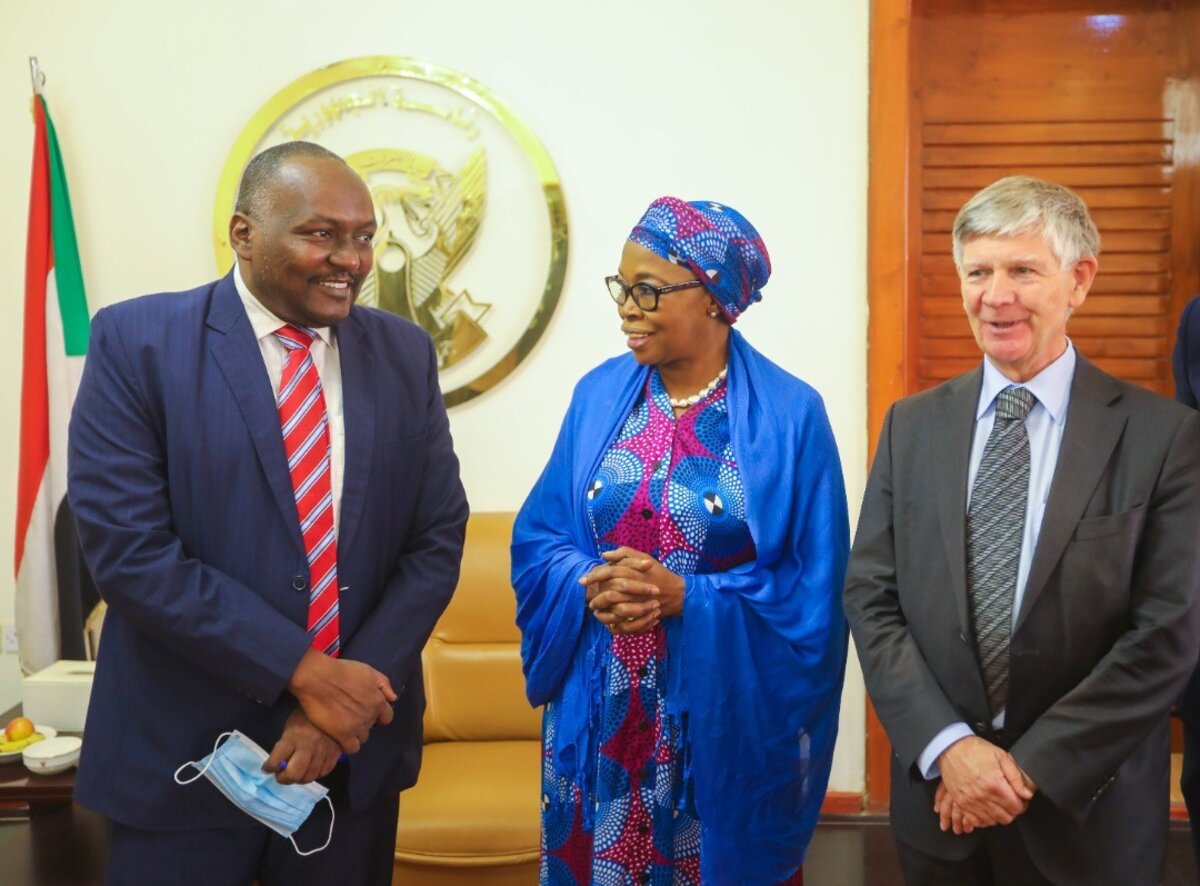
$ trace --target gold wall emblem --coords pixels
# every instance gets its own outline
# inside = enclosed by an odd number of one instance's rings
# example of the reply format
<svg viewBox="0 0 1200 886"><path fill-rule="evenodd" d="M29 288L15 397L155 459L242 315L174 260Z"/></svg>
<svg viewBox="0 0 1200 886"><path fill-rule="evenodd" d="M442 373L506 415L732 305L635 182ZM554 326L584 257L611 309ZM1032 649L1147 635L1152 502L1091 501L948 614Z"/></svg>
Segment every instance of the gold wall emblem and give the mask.
<svg viewBox="0 0 1200 886"><path fill-rule="evenodd" d="M538 139L501 100L468 75L411 59L379 56L346 60L306 74L277 93L257 112L235 142L221 174L212 222L218 268L224 272L233 262L227 227L244 165L259 151L287 140L313 140L343 156L369 185L380 224L375 247L375 266L360 292L359 303L391 311L421 325L435 340L446 405L460 404L493 387L522 361L545 331L561 293L567 258L567 223L561 187L555 167Z"/></svg>

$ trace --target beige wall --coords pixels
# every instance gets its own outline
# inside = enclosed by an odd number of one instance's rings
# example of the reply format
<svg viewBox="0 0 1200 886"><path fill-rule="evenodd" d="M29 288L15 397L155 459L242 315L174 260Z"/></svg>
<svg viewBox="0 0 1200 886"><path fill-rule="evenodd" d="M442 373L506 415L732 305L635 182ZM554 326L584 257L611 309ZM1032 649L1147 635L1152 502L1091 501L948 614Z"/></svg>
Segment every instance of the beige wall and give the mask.
<svg viewBox="0 0 1200 886"><path fill-rule="evenodd" d="M728 202L755 222L772 253L775 271L764 298L738 325L759 349L824 393L840 448L855 516L865 477L866 244L868 0L832 3L821 0L610 0L605 4L518 0L502 4L453 0L345 5L310 0L172 3L119 0L87 2L5 0L0 33L0 132L5 133L0 180L0 285L11 316L0 336L0 415L18 413L19 327L31 139L27 55L39 55L66 159L91 310L145 292L188 287L217 276L208 233L217 177L235 136L264 101L291 79L330 62L370 54L412 56L470 73L504 98L544 141L564 182L571 232L571 254L563 300L547 337L526 363L496 390L452 411L452 425L472 506L479 510L516 508L542 466L577 376L624 346L600 279L614 270L624 236L649 200L666 193ZM863 688L856 664L850 666L832 789L859 790L863 781ZM11 420L0 431L0 563L11 564L18 428ZM0 655L0 711L20 697L15 655ZM0 572L0 624L14 621L11 570Z"/></svg>

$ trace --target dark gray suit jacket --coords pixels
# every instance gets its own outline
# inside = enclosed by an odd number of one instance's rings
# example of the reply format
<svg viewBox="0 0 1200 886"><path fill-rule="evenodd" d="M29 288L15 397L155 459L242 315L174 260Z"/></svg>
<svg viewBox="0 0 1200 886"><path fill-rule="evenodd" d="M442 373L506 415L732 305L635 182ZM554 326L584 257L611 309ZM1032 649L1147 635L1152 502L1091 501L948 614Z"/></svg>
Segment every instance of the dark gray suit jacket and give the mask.
<svg viewBox="0 0 1200 886"><path fill-rule="evenodd" d="M893 405L886 418L866 491L848 571L844 601L871 698L893 745L891 820L898 838L924 853L947 859L966 857L982 837L941 832L932 806L937 782L922 779L914 763L937 732L957 720L1007 748L1040 789L1027 812L1013 824L1042 872L1056 883L1158 883L1163 863L1168 811L1169 745L1167 711L1185 683L1200 650L1200 413L1111 377L1079 355L1058 462L1010 649L1010 691L1004 735L993 735L970 625L965 580L965 519L969 454L983 367Z"/></svg>

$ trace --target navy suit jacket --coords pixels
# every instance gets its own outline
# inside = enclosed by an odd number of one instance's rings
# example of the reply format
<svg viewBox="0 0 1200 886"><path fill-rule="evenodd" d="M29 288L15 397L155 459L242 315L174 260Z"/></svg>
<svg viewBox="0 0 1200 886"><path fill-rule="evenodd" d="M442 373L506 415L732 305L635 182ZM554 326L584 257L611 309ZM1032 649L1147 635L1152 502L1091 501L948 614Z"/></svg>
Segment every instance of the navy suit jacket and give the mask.
<svg viewBox="0 0 1200 886"><path fill-rule="evenodd" d="M1187 304L1182 312L1172 359L1177 400L1193 408L1200 408L1200 296L1196 296Z"/></svg>
<svg viewBox="0 0 1200 886"><path fill-rule="evenodd" d="M93 319L88 358L70 425L69 492L88 565L108 606L76 788L79 802L131 827L167 829L253 825L252 821L203 780L181 787L171 777L179 764L208 755L220 732L238 728L269 751L296 702L285 685L309 644L305 629L309 577L273 394L257 340L230 275L195 290L142 297L104 309ZM457 581L467 509L438 383L436 357L430 337L405 319L356 306L337 328L346 434L338 552L342 657L368 663L388 676L399 695L392 724L372 730L369 740L347 763L350 805L355 809L413 784L420 764L424 699L419 654Z"/></svg>
<svg viewBox="0 0 1200 886"><path fill-rule="evenodd" d="M1200 407L1200 296L1195 296L1185 307L1182 313L1172 357L1176 400L1195 409ZM1200 669L1196 670L1178 702L1179 716L1200 727Z"/></svg>

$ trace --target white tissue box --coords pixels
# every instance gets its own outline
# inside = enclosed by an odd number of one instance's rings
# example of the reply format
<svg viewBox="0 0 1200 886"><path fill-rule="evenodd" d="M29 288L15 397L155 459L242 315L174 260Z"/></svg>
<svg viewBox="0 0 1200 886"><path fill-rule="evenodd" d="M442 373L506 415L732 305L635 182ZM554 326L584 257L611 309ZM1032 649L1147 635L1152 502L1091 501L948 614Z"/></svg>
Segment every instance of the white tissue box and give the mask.
<svg viewBox="0 0 1200 886"><path fill-rule="evenodd" d="M61 660L23 679L23 715L37 724L49 726L61 731L83 732L96 663L88 661Z"/></svg>

